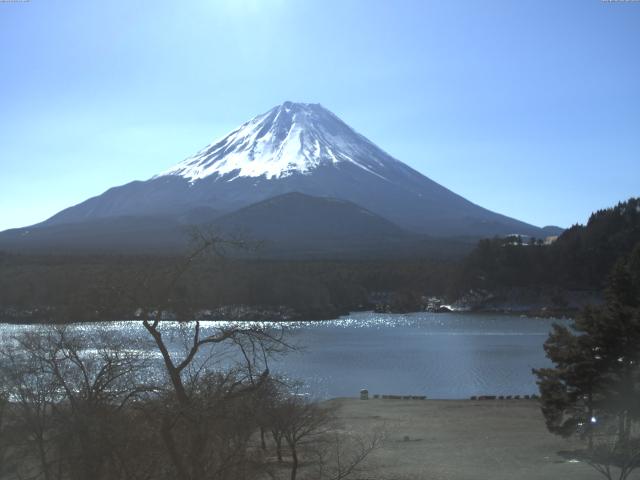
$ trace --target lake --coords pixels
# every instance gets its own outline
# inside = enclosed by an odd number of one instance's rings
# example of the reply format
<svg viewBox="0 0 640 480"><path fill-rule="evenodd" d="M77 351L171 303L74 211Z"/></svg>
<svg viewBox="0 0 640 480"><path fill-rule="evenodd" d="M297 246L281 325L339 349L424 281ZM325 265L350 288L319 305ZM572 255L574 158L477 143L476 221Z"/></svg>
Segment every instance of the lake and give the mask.
<svg viewBox="0 0 640 480"><path fill-rule="evenodd" d="M531 369L551 365L544 355L543 344L554 321L567 324L569 320L555 320L491 314L441 313L381 314L369 312L358 312L331 321L287 323L289 340L302 349L273 360L270 366L273 373L304 381L306 391L314 397L321 399L343 396L356 396L362 388L368 389L370 394L425 395L430 398L451 399L467 398L473 395L522 395L538 393ZM107 324L79 324L73 327L89 333L98 328L116 331L125 335L136 348L147 349L153 347L147 342L148 334L139 322L111 322ZM164 327L175 351L181 349L182 339L178 324L168 323ZM1 324L0 336L5 338L13 333L34 327ZM215 326L218 322L202 322L207 327Z"/></svg>

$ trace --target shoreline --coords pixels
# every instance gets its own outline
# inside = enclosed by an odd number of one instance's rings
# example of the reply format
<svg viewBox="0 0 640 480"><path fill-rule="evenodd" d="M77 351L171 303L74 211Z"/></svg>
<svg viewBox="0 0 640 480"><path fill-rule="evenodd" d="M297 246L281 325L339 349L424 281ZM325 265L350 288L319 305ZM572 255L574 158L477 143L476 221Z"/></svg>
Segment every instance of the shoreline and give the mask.
<svg viewBox="0 0 640 480"><path fill-rule="evenodd" d="M80 321L51 322L35 320L31 321L11 321L0 318L0 325L29 326L57 326L110 323L119 322L129 323L142 322L142 319L112 319ZM375 312L368 310L356 311L338 317L318 319L298 319L276 320L257 319L249 320L207 319L197 319L187 320L184 322L192 322L198 320L202 322L272 323L274 324L297 323L319 323L336 321L353 313L360 313ZM494 311L454 311L446 313L453 315L468 315L472 316L479 315L512 316L534 320L572 320L574 316L558 316L550 315L546 316L530 314L524 314L516 312ZM392 313L385 313L381 315L403 315L423 313L434 313L430 312L416 311L418 312ZM177 322L177 319L165 319L161 321L172 322Z"/></svg>
<svg viewBox="0 0 640 480"><path fill-rule="evenodd" d="M352 314L369 312L384 315L406 315L422 313L428 313L436 315L448 314L461 315L493 315L516 316L534 319L546 319L569 320L574 318L581 311L577 309L454 309L447 311L431 311L427 310L405 311L393 311L381 312L370 309L357 309L346 312L319 318L319 316L304 317L297 314L289 314L281 316L271 315L254 318L249 314L236 317L231 316L215 318L210 315L197 317L189 321L252 322L271 322L275 323L300 322L316 322L335 321ZM91 323L124 322L132 322L143 321L138 318L119 319L107 318L82 321L56 321L46 320L41 317L25 318L27 315L0 316L0 324L15 325L67 325ZM179 321L174 318L167 318L162 321Z"/></svg>

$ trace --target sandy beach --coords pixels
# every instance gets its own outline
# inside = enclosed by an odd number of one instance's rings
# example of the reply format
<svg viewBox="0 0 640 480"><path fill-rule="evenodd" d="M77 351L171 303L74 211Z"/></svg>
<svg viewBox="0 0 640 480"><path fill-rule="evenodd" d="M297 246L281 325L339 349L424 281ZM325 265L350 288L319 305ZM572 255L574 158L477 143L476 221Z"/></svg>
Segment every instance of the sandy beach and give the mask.
<svg viewBox="0 0 640 480"><path fill-rule="evenodd" d="M576 449L578 445L548 433L537 402L532 400L488 401L454 400L396 400L340 398L326 402L337 408L337 414L346 429L362 433L380 426L386 431L383 445L370 458L370 477L378 479L416 479L469 480L473 479L512 480L544 480L548 479L569 480L594 480L602 477L589 466L581 463L567 461L557 455L558 451Z"/></svg>

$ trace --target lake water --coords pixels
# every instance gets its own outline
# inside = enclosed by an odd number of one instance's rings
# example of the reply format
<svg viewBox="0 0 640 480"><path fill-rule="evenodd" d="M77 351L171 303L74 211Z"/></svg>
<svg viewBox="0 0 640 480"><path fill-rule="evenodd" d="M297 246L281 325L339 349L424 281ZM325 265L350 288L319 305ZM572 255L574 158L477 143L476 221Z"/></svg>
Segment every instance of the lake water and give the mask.
<svg viewBox="0 0 640 480"><path fill-rule="evenodd" d="M287 377L304 381L306 390L317 399L358 395L360 389L367 388L371 394L426 395L430 398L467 398L472 395L521 395L538 393L531 369L550 365L544 354L543 345L553 322L569 323L564 321L503 315L448 313L379 314L370 312L358 312L335 320L320 322L287 323L289 341L303 348L271 362L271 371ZM85 324L76 327L88 332L97 328L119 331L139 348L151 348L147 333L139 322L113 322L106 325ZM171 339L174 351L178 351L181 345L180 326L167 323L165 336ZM15 332L33 327L2 324L0 328L0 336L5 337ZM202 322L209 328L218 322Z"/></svg>

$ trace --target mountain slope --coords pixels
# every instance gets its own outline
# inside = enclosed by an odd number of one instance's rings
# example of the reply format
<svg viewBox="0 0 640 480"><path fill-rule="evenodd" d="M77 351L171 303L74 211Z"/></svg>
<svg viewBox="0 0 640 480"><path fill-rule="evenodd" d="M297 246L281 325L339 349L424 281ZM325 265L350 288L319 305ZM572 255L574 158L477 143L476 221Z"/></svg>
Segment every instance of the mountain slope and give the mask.
<svg viewBox="0 0 640 480"><path fill-rule="evenodd" d="M274 197L243 208L216 220L214 224L222 230L248 232L255 238L289 242L312 238L320 240L373 239L377 241L408 236L409 234L391 222L350 202L335 199L315 197L294 192Z"/></svg>
<svg viewBox="0 0 640 480"><path fill-rule="evenodd" d="M233 235L239 233L240 238L260 241L257 256L278 257L355 258L424 256L453 257L464 255L473 248L473 243L465 239L438 239L408 232L389 221L359 206L347 201L323 197L315 197L294 192L270 198L243 208L217 219L214 223L215 229Z"/></svg>
<svg viewBox="0 0 640 480"><path fill-rule="evenodd" d="M20 229L12 229L0 233L0 250L27 253L33 252L44 253L164 253L183 249L188 243L188 228L171 217L151 216L138 217L134 216L119 216L115 217L92 218L83 222L43 225Z"/></svg>
<svg viewBox="0 0 640 480"><path fill-rule="evenodd" d="M310 195L343 199L357 204L409 230L440 236L460 235L477 236L517 233L542 236L541 229L479 207L428 178L387 154L320 105L286 102L244 124L225 137L162 173L146 181L137 181L115 188L59 213L43 223L54 224L85 221L94 218L121 216L177 215L196 208L207 207L223 213L228 213L256 202L288 192L300 192Z"/></svg>
<svg viewBox="0 0 640 480"><path fill-rule="evenodd" d="M25 253L117 253L162 254L184 251L188 247L193 226L249 241L249 245L257 243L255 250L228 252L242 257L265 258L343 258L427 256L451 257L466 254L474 245L465 239L443 241L408 232L389 221L351 202L323 197L314 197L298 193L288 193L265 200L203 223L195 221L200 218L210 218L215 212L204 208L193 210L179 216L123 216L92 219L81 222L47 225L26 229L14 229L0 233L0 249Z"/></svg>

